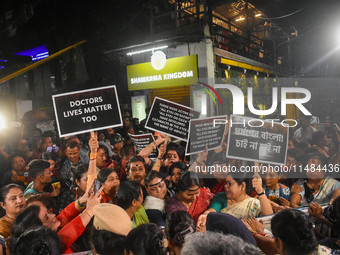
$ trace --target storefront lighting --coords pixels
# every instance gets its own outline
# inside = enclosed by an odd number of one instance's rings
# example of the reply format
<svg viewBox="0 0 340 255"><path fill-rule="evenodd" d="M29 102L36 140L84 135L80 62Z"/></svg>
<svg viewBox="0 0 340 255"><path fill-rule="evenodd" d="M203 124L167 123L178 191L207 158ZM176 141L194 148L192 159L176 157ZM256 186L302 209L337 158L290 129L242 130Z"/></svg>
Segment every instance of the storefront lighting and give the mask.
<svg viewBox="0 0 340 255"><path fill-rule="evenodd" d="M1 131L7 127L5 119L1 114L0 116L0 131Z"/></svg>
<svg viewBox="0 0 340 255"><path fill-rule="evenodd" d="M135 55L133 54L138 54L147 52L151 52L162 49L168 48L169 47L165 45L165 46L156 47L152 48L139 51L131 52L127 53L128 56Z"/></svg>
<svg viewBox="0 0 340 255"><path fill-rule="evenodd" d="M263 14L260 13L258 14L256 14L255 17L259 17Z"/></svg>
<svg viewBox="0 0 340 255"><path fill-rule="evenodd" d="M240 21L245 20L245 17L241 17L235 20L236 21Z"/></svg>

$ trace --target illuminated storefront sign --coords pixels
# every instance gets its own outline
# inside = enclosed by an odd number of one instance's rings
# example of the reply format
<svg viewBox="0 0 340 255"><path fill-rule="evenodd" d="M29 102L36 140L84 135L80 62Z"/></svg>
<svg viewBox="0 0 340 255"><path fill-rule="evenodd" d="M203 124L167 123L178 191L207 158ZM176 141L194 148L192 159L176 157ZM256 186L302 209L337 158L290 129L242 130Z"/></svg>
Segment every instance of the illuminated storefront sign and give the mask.
<svg viewBox="0 0 340 255"><path fill-rule="evenodd" d="M195 78L197 82L198 75L197 60L197 55L192 55L169 59L166 59L164 64L164 56L159 53L152 57L152 62L143 63L134 65L127 66L127 71L128 85L129 91L134 90L153 89L163 87L173 87L178 86L189 85L195 83ZM161 59L156 59L158 55Z"/></svg>

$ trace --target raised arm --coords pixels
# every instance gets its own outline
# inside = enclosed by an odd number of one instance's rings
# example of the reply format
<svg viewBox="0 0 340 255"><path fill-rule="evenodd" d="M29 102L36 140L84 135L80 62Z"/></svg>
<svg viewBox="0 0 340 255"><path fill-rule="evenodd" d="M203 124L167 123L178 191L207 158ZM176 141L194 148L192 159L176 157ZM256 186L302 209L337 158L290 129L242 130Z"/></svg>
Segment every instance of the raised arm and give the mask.
<svg viewBox="0 0 340 255"><path fill-rule="evenodd" d="M144 158L148 158L152 151L156 149L159 145L163 143L167 140L167 136L164 134L160 134L155 141L151 143L143 149L140 151L139 156L143 157Z"/></svg>
<svg viewBox="0 0 340 255"><path fill-rule="evenodd" d="M253 179L252 182L252 184L258 195L258 198L260 202L261 208L261 216L265 216L268 215L273 214L272 205L271 207L270 200L269 200L264 192L262 184L262 180L258 174L256 174Z"/></svg>
<svg viewBox="0 0 340 255"><path fill-rule="evenodd" d="M88 173L87 190L91 186L94 180L95 179L97 178L96 161L97 154L97 150L99 146L97 138L97 137L92 130L91 133L91 137L89 141L90 153L90 157Z"/></svg>

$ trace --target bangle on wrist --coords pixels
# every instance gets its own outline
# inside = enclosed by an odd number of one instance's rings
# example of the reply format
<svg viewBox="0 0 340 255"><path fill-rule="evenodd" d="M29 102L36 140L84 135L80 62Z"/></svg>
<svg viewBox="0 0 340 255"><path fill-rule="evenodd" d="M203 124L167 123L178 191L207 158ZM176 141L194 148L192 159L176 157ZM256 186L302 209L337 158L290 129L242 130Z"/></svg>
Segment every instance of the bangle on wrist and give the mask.
<svg viewBox="0 0 340 255"><path fill-rule="evenodd" d="M92 158L96 158L97 157L97 153L95 154L90 153L90 157Z"/></svg>
<svg viewBox="0 0 340 255"><path fill-rule="evenodd" d="M153 143L151 143L151 144L153 148L154 151L156 148L155 144Z"/></svg>
<svg viewBox="0 0 340 255"><path fill-rule="evenodd" d="M258 196L264 195L265 194L263 190L261 193L257 193Z"/></svg>
<svg viewBox="0 0 340 255"><path fill-rule="evenodd" d="M91 160L96 160L96 158L91 158L88 160L93 161Z"/></svg>
<svg viewBox="0 0 340 255"><path fill-rule="evenodd" d="M93 217L87 210L83 211L91 218Z"/></svg>
<svg viewBox="0 0 340 255"><path fill-rule="evenodd" d="M80 199L77 200L77 204L80 208L84 208L86 205L87 204L82 204L80 203Z"/></svg>
<svg viewBox="0 0 340 255"><path fill-rule="evenodd" d="M163 156L162 158L158 157L157 158L157 159L162 160L163 160Z"/></svg>

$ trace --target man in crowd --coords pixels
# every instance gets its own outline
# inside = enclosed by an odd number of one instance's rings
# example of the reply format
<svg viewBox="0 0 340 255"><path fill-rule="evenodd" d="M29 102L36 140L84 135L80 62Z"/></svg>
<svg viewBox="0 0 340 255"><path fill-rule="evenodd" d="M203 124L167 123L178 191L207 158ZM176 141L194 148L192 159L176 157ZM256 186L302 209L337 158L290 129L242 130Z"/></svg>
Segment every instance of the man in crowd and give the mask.
<svg viewBox="0 0 340 255"><path fill-rule="evenodd" d="M26 200L30 197L37 194L41 194L44 193L44 188L47 184L51 183L52 179L51 178L53 174L50 168L50 163L47 161L39 159L35 160L32 160L29 165L29 170L28 168L29 175L33 180L27 187L25 191L24 190L24 195ZM56 189L52 192L48 194L50 194L50 196L55 197L59 195L60 191L60 189Z"/></svg>

